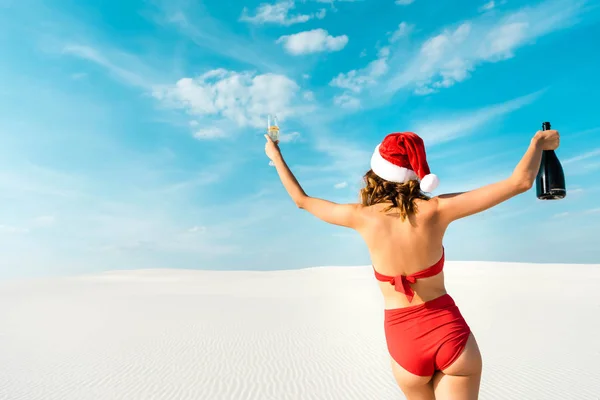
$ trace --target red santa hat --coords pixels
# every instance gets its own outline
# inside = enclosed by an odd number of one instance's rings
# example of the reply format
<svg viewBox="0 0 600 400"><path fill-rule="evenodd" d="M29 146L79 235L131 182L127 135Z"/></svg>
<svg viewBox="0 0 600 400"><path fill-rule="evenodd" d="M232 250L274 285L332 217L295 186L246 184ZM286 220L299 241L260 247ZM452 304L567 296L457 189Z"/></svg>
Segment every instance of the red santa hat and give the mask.
<svg viewBox="0 0 600 400"><path fill-rule="evenodd" d="M386 136L382 142L376 148L371 159L371 168L374 173L385 180L398 183L404 183L410 180L420 180L420 187L423 192L431 192L439 185L439 179L435 174L431 174L426 159L425 147L422 139L417 134L410 132L405 132L401 133L393 133Z"/></svg>

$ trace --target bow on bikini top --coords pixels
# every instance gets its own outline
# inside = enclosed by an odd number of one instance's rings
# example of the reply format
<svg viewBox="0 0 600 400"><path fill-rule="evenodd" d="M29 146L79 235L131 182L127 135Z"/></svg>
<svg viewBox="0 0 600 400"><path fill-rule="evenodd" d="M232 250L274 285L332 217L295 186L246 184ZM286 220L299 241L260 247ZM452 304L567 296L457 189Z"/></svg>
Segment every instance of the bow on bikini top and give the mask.
<svg viewBox="0 0 600 400"><path fill-rule="evenodd" d="M445 250L437 263L426 269L410 275L399 275L394 277L381 274L373 268L376 279L382 282L388 282L395 287L395 291L405 294L409 302L412 302L414 295L414 291L410 285L415 283L419 279L432 277L438 274L443 270L445 257Z"/></svg>

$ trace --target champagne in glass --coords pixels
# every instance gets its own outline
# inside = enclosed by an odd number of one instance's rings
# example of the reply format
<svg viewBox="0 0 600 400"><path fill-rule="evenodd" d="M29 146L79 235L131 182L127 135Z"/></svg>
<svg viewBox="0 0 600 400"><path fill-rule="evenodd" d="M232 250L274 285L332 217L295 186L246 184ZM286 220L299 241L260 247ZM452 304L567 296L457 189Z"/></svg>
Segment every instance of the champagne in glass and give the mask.
<svg viewBox="0 0 600 400"><path fill-rule="evenodd" d="M278 120L276 116L274 115L268 115L268 121L267 133L271 138L274 142L279 140L279 129Z"/></svg>
<svg viewBox="0 0 600 400"><path fill-rule="evenodd" d="M551 150L544 150L542 154L542 158L536 181L536 195L539 200L554 200L563 199L566 195L566 187L563 169L555 151ZM542 124L542 130L550 130L551 128L549 121Z"/></svg>

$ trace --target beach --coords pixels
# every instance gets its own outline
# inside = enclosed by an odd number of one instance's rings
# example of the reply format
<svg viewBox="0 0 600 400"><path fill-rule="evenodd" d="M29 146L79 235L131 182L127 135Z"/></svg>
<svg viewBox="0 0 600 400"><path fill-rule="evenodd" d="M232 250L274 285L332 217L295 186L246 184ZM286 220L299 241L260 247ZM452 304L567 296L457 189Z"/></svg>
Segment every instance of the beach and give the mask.
<svg viewBox="0 0 600 400"><path fill-rule="evenodd" d="M144 270L116 271L69 277L0 281L0 400L187 399L276 399L367 399L388 400L404 398L392 377L383 329L383 301L370 266L351 267L331 266L296 270L260 271ZM447 289L461 310L479 342L484 362L480 399L557 399L600 400L600 265L531 264L447 261L445 268Z"/></svg>

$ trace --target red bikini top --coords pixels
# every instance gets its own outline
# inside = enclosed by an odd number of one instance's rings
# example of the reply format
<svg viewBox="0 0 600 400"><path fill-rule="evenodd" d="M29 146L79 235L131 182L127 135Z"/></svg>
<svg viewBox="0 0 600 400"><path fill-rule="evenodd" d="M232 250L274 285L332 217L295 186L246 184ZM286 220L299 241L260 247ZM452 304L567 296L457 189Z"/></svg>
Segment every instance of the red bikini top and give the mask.
<svg viewBox="0 0 600 400"><path fill-rule="evenodd" d="M410 275L400 275L393 277L384 275L377 272L373 267L376 279L383 282L388 282L395 287L395 290L404 294L411 303L414 296L414 291L410 285L414 283L419 279L432 277L438 274L443 270L445 257L445 250L437 263L426 269Z"/></svg>

